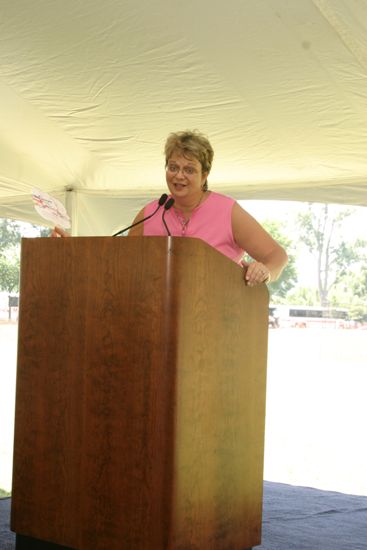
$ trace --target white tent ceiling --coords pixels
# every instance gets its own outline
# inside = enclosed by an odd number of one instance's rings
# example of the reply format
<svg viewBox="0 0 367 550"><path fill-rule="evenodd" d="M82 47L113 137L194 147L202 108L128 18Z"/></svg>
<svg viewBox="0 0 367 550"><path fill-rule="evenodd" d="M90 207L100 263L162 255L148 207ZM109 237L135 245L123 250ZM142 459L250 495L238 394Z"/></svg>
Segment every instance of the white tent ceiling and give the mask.
<svg viewBox="0 0 367 550"><path fill-rule="evenodd" d="M211 188L244 199L270 199L327 202L367 205L367 1L361 0L188 0L181 2L174 0L1 0L0 9L0 216L40 222L30 196L34 186L65 201L72 217L74 234L108 234L127 223L142 204L165 191L163 148L168 132L195 127L207 134L215 150L214 166L208 182Z"/></svg>

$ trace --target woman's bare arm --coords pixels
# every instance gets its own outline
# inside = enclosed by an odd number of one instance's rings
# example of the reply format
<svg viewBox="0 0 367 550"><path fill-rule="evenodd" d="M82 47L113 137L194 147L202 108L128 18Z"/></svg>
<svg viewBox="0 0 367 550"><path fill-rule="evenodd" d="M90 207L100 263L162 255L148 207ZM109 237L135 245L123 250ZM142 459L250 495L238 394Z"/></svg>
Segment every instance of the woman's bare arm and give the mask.
<svg viewBox="0 0 367 550"><path fill-rule="evenodd" d="M255 284L269 280L276 280L279 276L287 263L288 259L286 252L256 220L237 203L235 203L232 212L232 228L235 241L242 248L255 260L247 264L246 279L250 285Z"/></svg>

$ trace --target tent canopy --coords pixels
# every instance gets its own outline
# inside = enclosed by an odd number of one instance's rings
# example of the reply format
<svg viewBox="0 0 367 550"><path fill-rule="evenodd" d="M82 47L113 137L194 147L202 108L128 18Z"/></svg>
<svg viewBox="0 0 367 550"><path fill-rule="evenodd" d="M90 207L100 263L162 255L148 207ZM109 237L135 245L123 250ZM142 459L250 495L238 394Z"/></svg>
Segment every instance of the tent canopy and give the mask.
<svg viewBox="0 0 367 550"><path fill-rule="evenodd" d="M129 0L34 0L2 0L0 24L0 215L40 223L31 198L32 189L38 188L64 201L73 219L73 234L110 234L129 221L144 203L165 191L163 144L171 131L197 128L208 136L216 152L208 186L239 199L271 199L367 205L367 2L356 0L233 0L223 1Z"/></svg>

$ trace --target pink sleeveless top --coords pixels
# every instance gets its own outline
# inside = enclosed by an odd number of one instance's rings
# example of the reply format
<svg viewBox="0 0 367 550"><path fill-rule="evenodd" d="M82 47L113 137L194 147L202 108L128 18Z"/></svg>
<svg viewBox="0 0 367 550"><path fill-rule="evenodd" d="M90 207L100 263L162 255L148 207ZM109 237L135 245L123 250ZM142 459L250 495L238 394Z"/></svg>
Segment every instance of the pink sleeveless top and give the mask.
<svg viewBox="0 0 367 550"><path fill-rule="evenodd" d="M183 236L200 238L207 243L212 246L235 262L239 262L243 256L244 250L239 247L234 240L232 230L232 210L235 200L227 196L215 192L211 192L208 198L193 211L190 220L186 226L183 225L179 215L173 207L166 212L165 217L165 221L172 236ZM144 222L144 236L167 236L167 231L162 221L163 207L151 218ZM149 215L158 207L158 201L156 200L147 205L144 209L144 217Z"/></svg>

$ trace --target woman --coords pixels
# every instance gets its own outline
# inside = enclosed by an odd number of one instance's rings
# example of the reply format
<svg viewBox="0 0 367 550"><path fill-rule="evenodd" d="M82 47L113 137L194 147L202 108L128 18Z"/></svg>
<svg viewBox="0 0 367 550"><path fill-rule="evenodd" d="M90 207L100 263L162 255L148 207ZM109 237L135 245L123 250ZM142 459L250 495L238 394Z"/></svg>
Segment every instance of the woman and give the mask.
<svg viewBox="0 0 367 550"><path fill-rule="evenodd" d="M245 278L249 286L277 279L287 262L287 255L283 248L263 229L259 223L234 200L226 196L209 190L207 179L211 169L214 153L212 148L206 137L197 131L186 131L170 134L165 145L166 171L166 180L170 195L174 200L174 206L165 213L165 221L172 236L199 237L236 262L240 262L245 252L255 260L249 263L241 262L246 267ZM161 217L157 215L131 229L128 236L167 235L167 230L162 221ZM158 202L153 201L140 211L136 217L134 223L149 215L157 208Z"/></svg>
<svg viewBox="0 0 367 550"><path fill-rule="evenodd" d="M287 255L284 249L263 229L261 225L232 198L209 190L207 179L211 169L214 153L211 145L206 137L198 131L186 131L170 134L166 142L165 149L166 182L171 196L174 200L174 206L165 212L165 226L161 216L156 215L132 228L128 236L167 236L167 227L171 236L183 236L200 238L237 263L241 263L245 268L245 280L249 286L276 280L279 276L287 262ZM134 221L135 224L154 212L158 205L158 201L152 201L138 213ZM63 230L55 228L51 236L68 236ZM248 263L241 260L245 252L254 260Z"/></svg>

